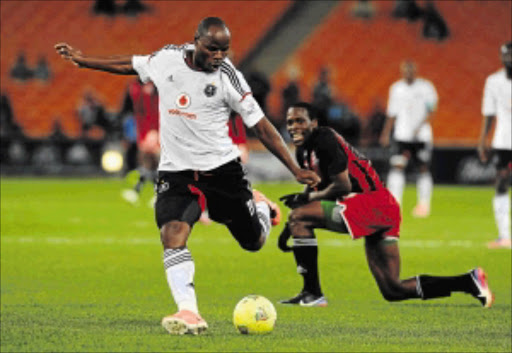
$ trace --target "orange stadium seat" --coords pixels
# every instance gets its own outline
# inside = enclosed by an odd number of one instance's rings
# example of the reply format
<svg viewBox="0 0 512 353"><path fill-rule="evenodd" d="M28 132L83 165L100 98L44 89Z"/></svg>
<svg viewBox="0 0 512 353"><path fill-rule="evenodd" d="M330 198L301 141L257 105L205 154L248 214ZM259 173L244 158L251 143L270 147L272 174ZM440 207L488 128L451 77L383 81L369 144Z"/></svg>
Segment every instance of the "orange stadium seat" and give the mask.
<svg viewBox="0 0 512 353"><path fill-rule="evenodd" d="M321 67L326 66L331 68L332 83L338 98L343 100L364 119L370 112L375 101L386 102L390 84L399 78L399 63L404 59L409 58L417 62L420 75L432 81L436 87L440 98L439 106L433 124L436 145L474 144L478 137L481 122L480 109L483 86L487 75L500 68L499 46L512 37L511 22L512 2L490 1L435 1L436 5L450 28L451 36L443 42L425 40L421 35L421 21L414 23L393 19L390 15L395 2L373 1L378 13L372 20L363 20L352 17L350 13L350 2L341 2L328 17L286 61L272 78L273 91L268 101L273 114L280 114L280 92L287 82L287 66L293 64L302 70L301 89L304 99L308 99Z"/></svg>
<svg viewBox="0 0 512 353"><path fill-rule="evenodd" d="M198 22L206 16L218 16L223 18L232 30L232 47L235 53L235 60L242 58L289 6L292 1L143 1L151 7L151 11L135 18L94 16L91 11L93 1L19 1L13 2L3 1L0 9L2 58L0 68L2 92L7 92L11 99L15 117L27 134L36 137L42 137L50 134L54 121L58 119L69 136L74 137L80 135L80 124L76 115L76 108L85 90L91 88L97 93L108 110L117 111L120 107L125 89L132 77L119 76L79 69L59 58L52 47L56 42L65 41L91 55L144 54L151 53L169 43L181 44L192 40ZM36 82L21 84L12 80L9 76L10 69L20 51L25 53L28 64L33 65L41 54L47 58L53 77L46 85ZM254 21L254 13L265 14ZM245 11L239 11L242 5Z"/></svg>

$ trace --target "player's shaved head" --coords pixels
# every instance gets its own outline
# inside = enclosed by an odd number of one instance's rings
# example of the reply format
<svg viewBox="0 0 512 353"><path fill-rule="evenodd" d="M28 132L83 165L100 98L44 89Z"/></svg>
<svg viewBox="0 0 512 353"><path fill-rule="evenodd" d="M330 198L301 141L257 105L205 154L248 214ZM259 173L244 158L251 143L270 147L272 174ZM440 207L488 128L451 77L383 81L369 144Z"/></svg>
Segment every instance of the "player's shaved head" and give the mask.
<svg viewBox="0 0 512 353"><path fill-rule="evenodd" d="M215 17L205 17L198 25L198 27L195 34L195 39L198 39L204 36L208 35L209 29L213 26L218 27L224 29L229 34L229 30L225 23L221 18Z"/></svg>
<svg viewBox="0 0 512 353"><path fill-rule="evenodd" d="M412 83L415 80L417 68L415 62L414 62L410 60L404 60L400 65L400 69L403 77L408 83Z"/></svg>
<svg viewBox="0 0 512 353"><path fill-rule="evenodd" d="M193 60L194 65L206 71L211 72L216 71L221 65L227 56L230 45L231 34L224 21L217 17L206 17L199 24L194 38L195 48Z"/></svg>

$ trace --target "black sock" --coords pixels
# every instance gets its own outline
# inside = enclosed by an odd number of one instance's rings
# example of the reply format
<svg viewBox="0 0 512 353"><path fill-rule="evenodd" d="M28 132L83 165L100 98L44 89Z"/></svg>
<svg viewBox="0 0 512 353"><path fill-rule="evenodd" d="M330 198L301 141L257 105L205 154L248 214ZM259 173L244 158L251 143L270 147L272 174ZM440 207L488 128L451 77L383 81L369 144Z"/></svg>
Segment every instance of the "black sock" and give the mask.
<svg viewBox="0 0 512 353"><path fill-rule="evenodd" d="M303 290L315 295L321 296L322 294L320 286L318 270L318 247L316 238L294 238L294 242L293 251L296 263L297 263L297 272L302 275L304 280L304 285Z"/></svg>
<svg viewBox="0 0 512 353"><path fill-rule="evenodd" d="M443 277L424 275L420 275L417 277L418 281L418 291L423 300L434 298L450 296L452 292L463 292L471 294L475 294L475 286L470 274L468 273L463 275Z"/></svg>

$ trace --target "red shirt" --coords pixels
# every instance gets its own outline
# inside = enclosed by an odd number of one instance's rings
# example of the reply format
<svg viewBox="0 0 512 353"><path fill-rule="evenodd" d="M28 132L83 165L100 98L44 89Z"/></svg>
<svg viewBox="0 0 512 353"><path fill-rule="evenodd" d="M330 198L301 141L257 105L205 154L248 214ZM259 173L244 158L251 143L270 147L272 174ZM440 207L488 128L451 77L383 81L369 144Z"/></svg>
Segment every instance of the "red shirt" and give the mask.
<svg viewBox="0 0 512 353"><path fill-rule="evenodd" d="M135 81L129 85L129 94L132 100L137 132L137 143L141 143L144 139L147 133L151 130L159 130L159 107L158 109L159 102L157 90L151 82L143 84L138 81Z"/></svg>

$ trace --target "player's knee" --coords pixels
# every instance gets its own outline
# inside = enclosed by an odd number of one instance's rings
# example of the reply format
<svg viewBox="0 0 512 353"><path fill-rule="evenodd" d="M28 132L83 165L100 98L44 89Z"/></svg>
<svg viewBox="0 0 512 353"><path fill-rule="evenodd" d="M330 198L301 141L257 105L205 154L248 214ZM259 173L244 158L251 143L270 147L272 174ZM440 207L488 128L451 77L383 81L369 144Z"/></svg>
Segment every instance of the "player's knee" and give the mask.
<svg viewBox="0 0 512 353"><path fill-rule="evenodd" d="M259 251L262 247L263 246L263 242L259 241L255 242L240 242L240 246L245 250L251 252L255 252Z"/></svg>
<svg viewBox="0 0 512 353"><path fill-rule="evenodd" d="M393 155L390 159L390 165L392 168L401 169L405 169L408 163L408 161L407 157L401 154L397 155Z"/></svg>
<svg viewBox="0 0 512 353"><path fill-rule="evenodd" d="M397 293L390 291L383 291L381 292L383 297L386 301L391 302L399 301L403 299L403 296Z"/></svg>
<svg viewBox="0 0 512 353"><path fill-rule="evenodd" d="M429 165L425 163L421 163L418 168L419 172L422 173L428 173L429 171Z"/></svg>
<svg viewBox="0 0 512 353"><path fill-rule="evenodd" d="M510 182L510 178L507 171L506 170L504 174L500 171L499 171L497 176L496 183L496 192L499 194L503 194L507 193L509 186Z"/></svg>
<svg viewBox="0 0 512 353"><path fill-rule="evenodd" d="M406 298L404 289L399 282L392 280L388 280L377 284L379 284L379 288L382 295L385 300L391 302L400 301Z"/></svg>
<svg viewBox="0 0 512 353"><path fill-rule="evenodd" d="M185 246L190 232L190 226L186 222L176 221L170 221L162 226L160 232L161 242L164 248L176 248L181 246Z"/></svg>
<svg viewBox="0 0 512 353"><path fill-rule="evenodd" d="M290 224L299 223L304 219L304 213L300 207L295 209L294 209L290 212L289 216L289 220Z"/></svg>

